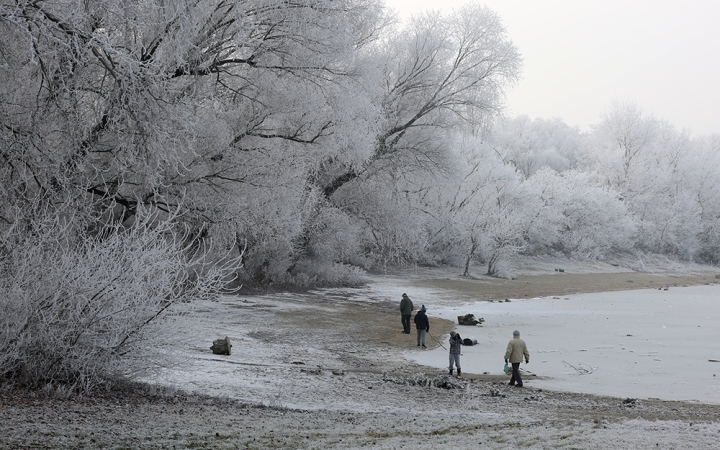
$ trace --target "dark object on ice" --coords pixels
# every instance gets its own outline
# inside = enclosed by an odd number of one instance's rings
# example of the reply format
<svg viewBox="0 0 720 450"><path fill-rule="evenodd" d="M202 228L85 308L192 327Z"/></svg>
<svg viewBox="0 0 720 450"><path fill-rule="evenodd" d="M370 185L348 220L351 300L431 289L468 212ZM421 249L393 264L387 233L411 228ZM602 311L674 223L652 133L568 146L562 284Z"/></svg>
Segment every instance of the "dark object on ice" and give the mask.
<svg viewBox="0 0 720 450"><path fill-rule="evenodd" d="M464 338L462 343L464 344L462 345L469 346L475 345L478 343L476 339L474 338Z"/></svg>
<svg viewBox="0 0 720 450"><path fill-rule="evenodd" d="M228 336L227 335L224 339L220 339L213 341L213 345L210 348L214 354L231 355L231 349L232 345Z"/></svg>
<svg viewBox="0 0 720 450"><path fill-rule="evenodd" d="M464 316L458 316L458 324L463 325L475 325L480 324L484 322L484 318L475 319L474 315L472 314L467 314Z"/></svg>
<svg viewBox="0 0 720 450"><path fill-rule="evenodd" d="M558 272L564 273L564 269L556 268L555 267L555 271Z"/></svg>

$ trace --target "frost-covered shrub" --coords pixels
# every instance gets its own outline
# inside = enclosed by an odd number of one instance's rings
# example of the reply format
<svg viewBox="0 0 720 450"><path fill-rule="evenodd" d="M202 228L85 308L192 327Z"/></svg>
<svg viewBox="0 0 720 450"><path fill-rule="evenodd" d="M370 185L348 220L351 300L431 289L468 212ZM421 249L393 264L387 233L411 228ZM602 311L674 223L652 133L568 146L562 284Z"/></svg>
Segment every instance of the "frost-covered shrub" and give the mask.
<svg viewBox="0 0 720 450"><path fill-rule="evenodd" d="M255 242L248 248L243 261L243 267L239 275L239 281L247 285L254 285L261 286L268 285L280 282L285 279L288 271L292 264L292 244L289 240L282 237L278 237L274 239L270 238L265 241L259 242Z"/></svg>
<svg viewBox="0 0 720 450"><path fill-rule="evenodd" d="M33 223L27 229L9 228L0 234L0 374L28 386L39 387L48 384L64 384L86 392L98 386L143 369L147 362L138 359L143 349L150 348L166 334L165 319L174 314L173 306L177 303L213 295L227 280L226 273L220 265L206 265L204 255L188 256L189 248L171 231L169 223L149 224L138 222L127 230L120 227L107 228L93 237L80 236L65 220L57 219Z"/></svg>
<svg viewBox="0 0 720 450"><path fill-rule="evenodd" d="M306 248L307 256L330 262L347 262L357 264L363 260L359 256L361 251L360 236L362 231L359 225L340 209L332 207L323 207L311 223L309 228Z"/></svg>
<svg viewBox="0 0 720 450"><path fill-rule="evenodd" d="M288 278L287 282L295 286L307 288L322 286L358 286L368 281L367 274L362 268L347 264L305 259L297 264L293 275Z"/></svg>

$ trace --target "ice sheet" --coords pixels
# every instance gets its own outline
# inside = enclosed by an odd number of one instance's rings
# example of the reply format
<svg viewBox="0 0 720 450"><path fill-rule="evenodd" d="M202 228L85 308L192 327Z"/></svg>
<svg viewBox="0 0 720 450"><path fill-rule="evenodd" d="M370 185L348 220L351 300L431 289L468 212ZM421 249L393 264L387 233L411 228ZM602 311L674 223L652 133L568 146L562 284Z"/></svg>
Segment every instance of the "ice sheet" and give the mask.
<svg viewBox="0 0 720 450"><path fill-rule="evenodd" d="M455 329L464 337L474 337L479 341L477 346L464 346L461 361L463 372L501 374L504 363L503 354L514 329L519 330L530 351L530 364L520 367L536 374L538 378L526 377L529 387L635 398L655 398L720 404L720 361L720 349L720 285L671 287L667 290L633 290L520 300L498 303L481 302L456 306L439 299L438 305L428 304L429 316L456 321L458 315L472 313L485 319L483 326L468 327L458 325ZM405 356L414 361L436 367L446 367L448 363L447 351L440 348L430 351L408 351ZM581 374L565 363L593 372ZM446 346L448 336L435 336Z"/></svg>

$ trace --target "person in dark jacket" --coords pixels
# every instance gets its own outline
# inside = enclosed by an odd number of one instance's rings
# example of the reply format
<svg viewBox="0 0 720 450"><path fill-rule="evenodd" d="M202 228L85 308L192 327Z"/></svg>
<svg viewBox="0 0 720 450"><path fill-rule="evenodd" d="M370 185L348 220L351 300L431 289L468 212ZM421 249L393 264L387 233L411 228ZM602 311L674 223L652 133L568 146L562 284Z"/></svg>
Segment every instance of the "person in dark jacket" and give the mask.
<svg viewBox="0 0 720 450"><path fill-rule="evenodd" d="M426 315L426 309L423 304L421 308L415 316L414 321L416 326L417 334L417 345L423 348L427 348L425 344L425 338L426 332L429 332L429 321Z"/></svg>
<svg viewBox="0 0 720 450"><path fill-rule="evenodd" d="M454 331L450 331L450 337L449 341L450 345L449 352L449 374L452 375L453 373L453 365L457 366L457 375L460 376L461 372L460 360L461 348L463 341L459 334Z"/></svg>
<svg viewBox="0 0 720 450"><path fill-rule="evenodd" d="M414 308L411 300L406 293L403 293L399 308L401 313L401 320L403 327L403 333L410 334L410 325L411 315Z"/></svg>

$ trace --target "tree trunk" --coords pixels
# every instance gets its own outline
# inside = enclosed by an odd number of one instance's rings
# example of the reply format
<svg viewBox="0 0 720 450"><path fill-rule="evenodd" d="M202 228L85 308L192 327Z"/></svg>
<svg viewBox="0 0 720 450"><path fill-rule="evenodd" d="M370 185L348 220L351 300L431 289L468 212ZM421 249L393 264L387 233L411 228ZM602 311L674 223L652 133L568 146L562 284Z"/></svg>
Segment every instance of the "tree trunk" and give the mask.
<svg viewBox="0 0 720 450"><path fill-rule="evenodd" d="M464 270L463 277L468 277L470 276L469 271L470 264L474 256L478 246L478 244L476 240L472 235L471 237L471 247L466 258Z"/></svg>

